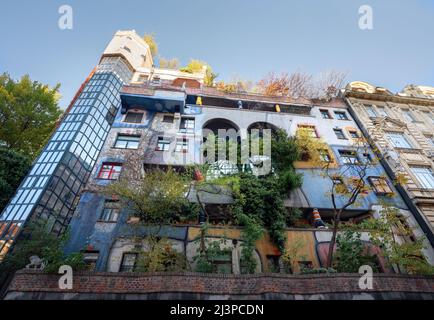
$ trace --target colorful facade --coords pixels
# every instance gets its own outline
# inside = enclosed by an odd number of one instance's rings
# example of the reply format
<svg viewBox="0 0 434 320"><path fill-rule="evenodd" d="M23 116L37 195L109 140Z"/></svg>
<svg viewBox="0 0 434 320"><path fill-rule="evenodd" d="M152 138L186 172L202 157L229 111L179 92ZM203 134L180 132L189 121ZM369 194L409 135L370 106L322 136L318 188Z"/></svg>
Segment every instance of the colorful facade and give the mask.
<svg viewBox="0 0 434 320"><path fill-rule="evenodd" d="M329 101L316 101L242 93L228 93L204 86L205 72L193 73L154 68L148 45L132 31L117 32L105 51L98 66L72 104L59 127L0 218L0 249L5 254L23 225L31 218L49 220L53 232L61 233L69 226L71 235L66 252L83 251L87 260L92 262L95 271L123 272L134 264L134 251L138 248L146 249L144 238L151 232L150 227L138 226L132 222L128 210L104 193L104 188L125 173L125 163L132 157L136 157L135 167L138 171L170 166L176 168L203 162L201 147L205 130L234 130L243 140L251 128L283 129L290 135L295 135L298 129L305 127L328 144L328 154L335 170L345 164L346 155L357 151L354 146L363 133L344 99L336 98ZM299 259L288 272L297 272L302 267L316 268L325 266L328 245L331 238L331 230L315 229L311 219L312 210L317 207L326 222L332 220L333 208L328 192L332 183L321 174L322 169L306 161L299 161L295 169L304 176L302 186L289 194L285 202L286 209L296 208L302 210L305 223L304 229L287 228L287 248L300 240L304 245ZM366 179L384 177L393 197L386 197L374 189L345 211L342 219L344 223L356 223L368 217L378 217L383 201L396 208L414 230L416 236L425 236L419 221L382 166L378 164L369 169ZM207 232L207 240L222 239L224 248L229 248L231 253L222 263L222 270L232 273L244 273L241 261L242 228L234 226L222 226L217 219ZM187 225L172 225L162 227L158 235L169 239L174 249L185 254L192 266L199 247L200 225L199 219ZM284 271L279 260L280 252L266 236L256 243L255 258L257 262L256 272ZM210 210L224 210L234 202L230 193L215 195L203 191L202 200ZM434 264L433 248L429 244L424 251L425 259ZM357 157L375 157L371 149ZM391 272L381 259L379 263L382 271ZM363 232L363 241L368 242L368 234ZM189 199L194 202L195 194L188 194Z"/></svg>

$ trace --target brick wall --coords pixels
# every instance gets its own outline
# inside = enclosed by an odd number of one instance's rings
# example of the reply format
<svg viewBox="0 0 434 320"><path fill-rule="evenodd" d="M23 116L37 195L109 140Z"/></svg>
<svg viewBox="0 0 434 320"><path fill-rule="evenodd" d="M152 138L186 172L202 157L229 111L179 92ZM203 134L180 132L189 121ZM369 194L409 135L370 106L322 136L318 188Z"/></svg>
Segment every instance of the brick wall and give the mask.
<svg viewBox="0 0 434 320"><path fill-rule="evenodd" d="M58 286L59 275L48 275L36 271L22 270L17 272L7 291L6 299L95 299L126 298L133 297L137 299L156 298L179 299L210 298L248 298L295 299L299 298L344 299L364 298L371 299L404 299L409 298L434 299L434 277L426 276L392 275L380 274L374 275L373 290L361 290L358 285L360 275L356 274L314 275L289 275L271 274L249 275L224 275L193 273L151 273L147 274L131 273L100 273L78 272L73 275L73 290L61 290Z"/></svg>

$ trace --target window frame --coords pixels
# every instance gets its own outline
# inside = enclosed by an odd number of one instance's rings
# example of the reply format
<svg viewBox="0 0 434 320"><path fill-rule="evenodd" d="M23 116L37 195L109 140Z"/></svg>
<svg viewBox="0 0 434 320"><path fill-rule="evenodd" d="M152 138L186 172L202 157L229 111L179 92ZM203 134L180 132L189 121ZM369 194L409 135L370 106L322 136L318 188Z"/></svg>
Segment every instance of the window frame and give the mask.
<svg viewBox="0 0 434 320"><path fill-rule="evenodd" d="M374 118L378 117L378 114L373 105L364 105L366 113L367 113L369 118Z"/></svg>
<svg viewBox="0 0 434 320"><path fill-rule="evenodd" d="M377 107L378 111L378 114L383 117L389 117L389 113L387 112L386 107Z"/></svg>
<svg viewBox="0 0 434 320"><path fill-rule="evenodd" d="M394 193L388 181L385 177L375 176L370 176L369 175L368 180L375 194L378 195L384 196L385 195L390 195L394 194Z"/></svg>
<svg viewBox="0 0 434 320"><path fill-rule="evenodd" d="M189 145L189 140L186 138L177 138L176 141L175 148L175 152L177 152L188 153Z"/></svg>
<svg viewBox="0 0 434 320"><path fill-rule="evenodd" d="M181 117L181 119L179 127L179 133L188 134L194 134L195 132L195 118L187 117ZM192 122L192 127L191 125Z"/></svg>
<svg viewBox="0 0 434 320"><path fill-rule="evenodd" d="M341 161L343 164L356 165L360 163L360 160L356 151L352 150L342 149L340 150L338 150L339 158L340 156ZM355 159L355 161L353 162L345 160L343 159ZM350 155L351 152L351 157Z"/></svg>
<svg viewBox="0 0 434 320"><path fill-rule="evenodd" d="M136 252L123 252L121 261L118 272L134 272L135 269L137 264L138 253ZM134 263L131 267L130 265L126 266L125 267L124 263L126 259L126 255L127 257L129 255L134 256ZM123 269L127 266L127 270Z"/></svg>
<svg viewBox="0 0 434 320"><path fill-rule="evenodd" d="M348 132L350 136L351 139L359 139L360 137L359 132L357 130L353 129L349 130L348 131ZM352 135L355 134L355 136Z"/></svg>
<svg viewBox="0 0 434 320"><path fill-rule="evenodd" d="M333 163L333 160L331 155L328 149L322 149L317 152L319 152L319 156L322 161L325 162L329 163ZM325 158L328 158L328 160L325 160Z"/></svg>
<svg viewBox="0 0 434 320"><path fill-rule="evenodd" d="M405 134L401 132L386 132L385 134L387 139L391 145L395 148L407 149L411 149L414 147L413 146L407 138ZM402 138L403 144L409 146L400 146L402 143L400 142L398 146L395 142L395 141L399 141ZM398 136L399 138L399 139L397 138Z"/></svg>
<svg viewBox="0 0 434 320"><path fill-rule="evenodd" d="M122 122L126 123L135 124L142 124L143 122L144 117L145 113L141 111L135 111L129 110L131 111L127 111L124 117ZM139 122L137 122L127 121L128 115L130 114L135 114L135 118L138 114L141 114L141 117Z"/></svg>
<svg viewBox="0 0 434 320"><path fill-rule="evenodd" d="M315 125L309 124L298 124L297 128L300 129L309 129L313 134L310 136L313 138L320 138L320 136Z"/></svg>
<svg viewBox="0 0 434 320"><path fill-rule="evenodd" d="M335 117L335 119L340 120L350 120L348 116L346 111L334 111ZM343 114L343 118L341 117Z"/></svg>
<svg viewBox="0 0 434 320"><path fill-rule="evenodd" d="M106 199L104 203L104 206L99 218L98 222L104 222L108 223L113 222L117 222L119 218L120 214L120 209L118 206L119 201L116 200ZM106 214L106 210L110 210L110 211L108 215Z"/></svg>
<svg viewBox="0 0 434 320"><path fill-rule="evenodd" d="M140 144L140 140L141 136L139 135L126 134L122 133L118 133L115 142L113 146L113 148L120 149L125 149L136 150L138 149ZM128 147L129 143L130 142L137 142L137 146L136 148L132 148ZM119 141L126 141L125 147L119 146L117 145ZM121 139L126 137L131 137L137 138L137 141L126 139L127 140L123 140Z"/></svg>
<svg viewBox="0 0 434 320"><path fill-rule="evenodd" d="M431 190L434 189L434 173L431 167L425 166L410 166L410 170L412 174L416 179L417 184L423 189ZM415 170L426 170L427 172L426 174L422 173L423 177L422 178L418 175L421 173L415 172Z"/></svg>
<svg viewBox="0 0 434 320"><path fill-rule="evenodd" d="M401 109L405 119L409 122L412 123L416 122L416 118L415 117L410 109Z"/></svg>
<svg viewBox="0 0 434 320"><path fill-rule="evenodd" d="M159 136L157 139L156 151L168 151L170 150L170 146L171 142L169 138L165 138L164 136ZM160 144L165 147L162 148L160 147ZM167 149L166 147L167 145Z"/></svg>
<svg viewBox="0 0 434 320"><path fill-rule="evenodd" d="M103 162L100 167L98 171L97 179L102 180L117 180L119 177L122 171L123 164L122 163L112 162ZM108 172L108 176L106 178L102 176L104 172ZM116 168L120 168L120 170L118 171L114 169ZM108 166L111 168L104 168L104 166Z"/></svg>
<svg viewBox="0 0 434 320"><path fill-rule="evenodd" d="M174 122L174 116L172 115L163 115L162 123L164 123L173 124ZM170 121L166 121L167 118L169 118L172 120Z"/></svg>
<svg viewBox="0 0 434 320"><path fill-rule="evenodd" d="M333 119L333 118L329 110L327 109L319 109L320 113L322 117L322 119ZM327 114L327 117L323 116L326 114Z"/></svg>
<svg viewBox="0 0 434 320"><path fill-rule="evenodd" d="M342 140L348 140L348 139L345 134L343 130L344 129L338 128L333 128L333 130L337 139ZM339 137L338 133L336 132L340 132L342 135L342 137Z"/></svg>

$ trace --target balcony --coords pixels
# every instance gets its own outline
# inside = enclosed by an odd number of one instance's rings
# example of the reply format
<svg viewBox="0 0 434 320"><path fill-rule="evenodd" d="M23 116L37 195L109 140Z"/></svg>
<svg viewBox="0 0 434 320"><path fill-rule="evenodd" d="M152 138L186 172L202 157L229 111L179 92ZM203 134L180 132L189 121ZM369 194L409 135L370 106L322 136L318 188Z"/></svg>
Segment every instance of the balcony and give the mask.
<svg viewBox="0 0 434 320"><path fill-rule="evenodd" d="M243 110L289 113L292 114L309 115L312 108L312 102L306 99L293 99L288 97L276 96L270 96L253 93L231 92L225 92L212 87L207 87L203 86L199 88L186 85L178 85L161 81L158 83L148 83L124 86L121 91L122 113L124 113L130 108L140 108L147 110L161 112L177 112L184 113L185 104L195 105L198 97L201 97L202 105L209 106L227 108L240 108L240 101ZM179 112L173 109L179 104ZM276 110L276 104L279 105L279 111Z"/></svg>
<svg viewBox="0 0 434 320"><path fill-rule="evenodd" d="M122 106L121 113L124 114L130 109L139 109L147 111L174 113L183 113L184 111L186 97L186 93L179 89L164 89L150 86L146 87L142 85L129 85L123 87L120 93Z"/></svg>

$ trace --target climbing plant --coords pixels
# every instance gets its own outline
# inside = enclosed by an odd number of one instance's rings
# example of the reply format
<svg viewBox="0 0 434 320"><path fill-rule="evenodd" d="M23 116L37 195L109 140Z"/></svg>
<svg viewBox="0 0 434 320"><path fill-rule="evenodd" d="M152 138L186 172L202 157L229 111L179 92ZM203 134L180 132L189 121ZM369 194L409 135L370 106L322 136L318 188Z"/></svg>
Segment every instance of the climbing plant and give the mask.
<svg viewBox="0 0 434 320"><path fill-rule="evenodd" d="M201 232L199 249L196 254L193 258L193 262L195 263L195 272L212 273L222 273L215 262L223 257L231 254L231 249L222 247L226 242L226 236L218 240L208 241L206 239L207 233L209 226L206 222L201 228Z"/></svg>
<svg viewBox="0 0 434 320"><path fill-rule="evenodd" d="M172 246L169 240L165 238L160 238L153 236L148 236L145 240L146 250L142 248L136 252L138 253L137 263L134 271L139 272L173 272L186 270L188 265L184 254L176 251Z"/></svg>
<svg viewBox="0 0 434 320"><path fill-rule="evenodd" d="M335 265L335 269L339 272L355 273L359 272L360 266L364 265L368 265L373 268L374 272L378 272L378 268L376 263L377 259L374 255L369 253L369 247L366 247L361 238L361 233L349 230L345 230L337 236L337 248Z"/></svg>
<svg viewBox="0 0 434 320"><path fill-rule="evenodd" d="M122 177L117 181L107 186L104 192L109 196L117 196L131 210L133 214L141 219L143 223L155 225L160 225L187 221L193 217L197 217L199 209L197 205L189 203L185 196L188 189L188 185L186 177L169 168L166 170L156 170L148 172L141 178L133 181L126 176Z"/></svg>
<svg viewBox="0 0 434 320"><path fill-rule="evenodd" d="M434 274L434 267L429 264L423 257L422 251L425 247L424 242L422 237L417 238L413 233L413 229L409 225L406 218L400 214L398 209L383 202L379 217L368 219L361 223L358 227L362 229L369 230L370 242L382 250L382 254L385 258L389 266L396 266L399 272L403 273L420 274Z"/></svg>

